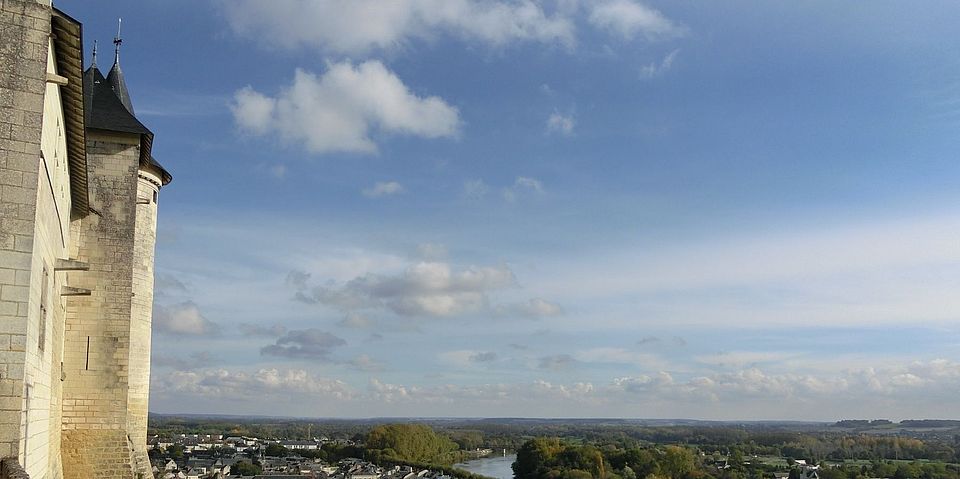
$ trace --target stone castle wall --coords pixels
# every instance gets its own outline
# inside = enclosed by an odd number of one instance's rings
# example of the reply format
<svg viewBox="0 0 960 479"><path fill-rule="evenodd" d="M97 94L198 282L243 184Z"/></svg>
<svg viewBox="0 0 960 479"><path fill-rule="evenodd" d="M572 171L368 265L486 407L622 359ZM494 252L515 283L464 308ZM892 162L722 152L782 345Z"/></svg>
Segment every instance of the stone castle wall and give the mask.
<svg viewBox="0 0 960 479"><path fill-rule="evenodd" d="M141 170L139 174L137 200L135 241L133 261L133 287L134 295L132 299L130 363L128 390L128 429L132 443L132 462L136 471L142 473L146 478L151 472L149 458L146 451L152 327L152 314L154 283L154 263L159 191L161 178L149 171Z"/></svg>
<svg viewBox="0 0 960 479"><path fill-rule="evenodd" d="M0 199L0 458L4 458L1 475L14 469L36 478L152 478L145 448L149 389L154 252L159 179L153 170L139 170L140 135L87 130L87 151L90 215L71 222L71 192L60 87L46 76L57 73L50 31L52 11L49 0L0 0ZM56 266L61 259L76 259L89 264L90 271L57 271ZM66 286L92 290L90 296L61 297L61 290Z"/></svg>
<svg viewBox="0 0 960 479"><path fill-rule="evenodd" d="M60 435L62 341L66 314L64 298L60 296L61 287L67 283L67 273L56 271L57 260L68 258L71 241L70 219L71 215L70 187L63 113L59 87L54 83L46 83L41 131L41 156L37 181L37 200L32 258L24 374L25 387L22 448L20 458L27 472L35 477L60 478L62 472L59 457ZM53 43L51 39L48 49L47 72L57 74Z"/></svg>
<svg viewBox="0 0 960 479"><path fill-rule="evenodd" d="M64 478L136 478L132 464L133 444L128 427L129 387L131 379L131 351L142 347L132 324L132 301L136 294L133 287L139 153L139 136L94 132L87 132L87 156L89 175L89 200L92 211L81 223L78 241L78 259L90 265L76 285L93 291L90 296L69 302L64 348L63 425L62 449Z"/></svg>
<svg viewBox="0 0 960 479"><path fill-rule="evenodd" d="M60 233L61 213L69 217L69 206L58 201L62 196L56 193L64 186L55 160L66 161L64 157L53 157L63 153L62 122L57 123L55 116L45 117L44 112L54 110L51 102L59 102L57 87L48 85L45 80L50 52L50 2L2 0L0 4L0 29L4 38L0 48L0 145L0 457L14 458L29 470L46 473L50 467L51 447L51 428L52 365L58 354L52 344L58 323L63 319L62 305L55 290L59 283L52 266L69 239ZM41 299L46 300L46 312L41 311Z"/></svg>

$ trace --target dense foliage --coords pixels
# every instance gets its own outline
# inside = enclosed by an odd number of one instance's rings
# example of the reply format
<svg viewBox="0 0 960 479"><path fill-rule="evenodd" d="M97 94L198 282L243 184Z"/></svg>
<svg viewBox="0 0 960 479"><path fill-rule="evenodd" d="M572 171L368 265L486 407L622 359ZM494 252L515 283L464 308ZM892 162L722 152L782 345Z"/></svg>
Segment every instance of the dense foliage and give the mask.
<svg viewBox="0 0 960 479"><path fill-rule="evenodd" d="M725 455L715 452L708 454L698 447L671 445L635 445L625 447L615 444L573 442L554 438L534 438L526 442L519 448L513 468L516 479L752 479L772 479L775 472L790 473L790 479L798 479L802 476L793 461L785 461L777 458L767 461L759 457L745 457L736 445ZM941 462L895 460L820 462L819 479L857 479L880 478L903 479L953 479L960 476L960 465ZM808 459L807 463L818 463Z"/></svg>
<svg viewBox="0 0 960 479"><path fill-rule="evenodd" d="M426 425L418 424L389 424L375 427L368 434L365 441L368 457L374 459L388 459L426 463L451 463L460 457L456 454L459 446L449 438L436 434L432 428Z"/></svg>
<svg viewBox="0 0 960 479"><path fill-rule="evenodd" d="M262 469L260 466L247 461L238 461L231 466L231 474L235 475L246 476L253 476L258 475L262 473Z"/></svg>
<svg viewBox="0 0 960 479"><path fill-rule="evenodd" d="M687 448L676 446L667 446L663 448L649 448L633 447L625 449L610 445L599 446L568 443L556 438L536 438L526 442L517 452L517 458L513 466L516 479L585 479L595 477L607 479L665 478L676 479L693 479L706 476L698 468L693 452Z"/></svg>

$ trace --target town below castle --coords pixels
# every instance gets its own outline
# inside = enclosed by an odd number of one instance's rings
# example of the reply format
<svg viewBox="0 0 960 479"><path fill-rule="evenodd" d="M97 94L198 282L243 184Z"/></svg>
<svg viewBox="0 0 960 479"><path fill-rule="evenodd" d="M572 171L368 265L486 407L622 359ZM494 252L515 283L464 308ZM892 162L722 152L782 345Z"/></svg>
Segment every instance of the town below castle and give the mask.
<svg viewBox="0 0 960 479"><path fill-rule="evenodd" d="M353 440L322 437L306 440L278 439L264 439L255 437L200 434L180 434L173 438L150 437L148 444L154 475L157 479L221 479L229 477L254 478L304 477L322 479L454 479L442 471L405 465L382 466L360 458L346 458L332 461L321 459L320 452L324 446L345 447L357 445ZM493 451L488 448L475 451L476 458L490 455Z"/></svg>

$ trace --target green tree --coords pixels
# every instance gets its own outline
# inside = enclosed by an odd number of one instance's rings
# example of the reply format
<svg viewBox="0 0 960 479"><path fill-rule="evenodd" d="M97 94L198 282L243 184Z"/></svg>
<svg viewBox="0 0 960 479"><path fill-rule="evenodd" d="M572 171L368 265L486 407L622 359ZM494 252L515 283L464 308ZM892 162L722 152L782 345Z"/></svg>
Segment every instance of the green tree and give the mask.
<svg viewBox="0 0 960 479"><path fill-rule="evenodd" d="M445 455L457 450L457 444L445 437L437 435L429 426L417 424L390 424L376 427L369 432L365 440L367 450L379 451L382 458L423 463L442 462L449 462L444 459Z"/></svg>
<svg viewBox="0 0 960 479"><path fill-rule="evenodd" d="M270 443L266 448L264 453L266 456L277 457L285 457L289 455L289 450L283 446L277 443Z"/></svg>
<svg viewBox="0 0 960 479"><path fill-rule="evenodd" d="M184 446L177 444L172 444L166 448L166 453L168 456L176 461L182 460L184 457Z"/></svg>
<svg viewBox="0 0 960 479"><path fill-rule="evenodd" d="M535 479L545 474L550 467L556 463L558 455L563 449L559 439L555 438L535 438L525 442L517 452L517 458L512 467L516 479Z"/></svg>
<svg viewBox="0 0 960 479"><path fill-rule="evenodd" d="M253 476L261 474L262 470L261 466L245 461L238 461L232 465L230 471L232 475Z"/></svg>
<svg viewBox="0 0 960 479"><path fill-rule="evenodd" d="M678 446L668 446L665 450L664 456L660 464L661 471L673 479L682 479L688 476L695 468L694 455L689 449Z"/></svg>

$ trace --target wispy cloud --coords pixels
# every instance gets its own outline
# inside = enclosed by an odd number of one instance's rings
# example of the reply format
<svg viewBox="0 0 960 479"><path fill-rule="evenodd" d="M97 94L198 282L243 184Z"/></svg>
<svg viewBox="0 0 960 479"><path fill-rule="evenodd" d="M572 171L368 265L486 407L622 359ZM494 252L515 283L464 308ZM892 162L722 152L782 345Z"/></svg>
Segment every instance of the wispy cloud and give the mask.
<svg viewBox="0 0 960 479"><path fill-rule="evenodd" d="M348 311L371 309L387 310L402 316L450 317L484 308L487 303L487 292L511 286L514 282L513 272L504 265L466 268L458 271L453 269L450 264L438 262L419 262L409 267L401 274L392 276L376 275L365 275L342 284L318 286L298 296L303 302L323 304Z"/></svg>
<svg viewBox="0 0 960 479"><path fill-rule="evenodd" d="M495 312L500 315L507 316L516 316L530 318L540 318L558 316L563 314L564 310L559 304L540 298L533 298L524 302L503 304L495 306Z"/></svg>
<svg viewBox="0 0 960 479"><path fill-rule="evenodd" d="M682 35L685 30L670 20L657 10L633 0L599 0L591 4L588 21L598 28L606 29L628 40L640 35L650 40L676 37Z"/></svg>
<svg viewBox="0 0 960 479"><path fill-rule="evenodd" d="M575 118L571 115L564 115L558 112L554 112L547 118L546 125L546 129L548 133L557 133L568 136L572 134L575 126Z"/></svg>
<svg viewBox="0 0 960 479"><path fill-rule="evenodd" d="M390 181L386 182L377 182L372 186L362 189L361 191L363 195L369 198L380 198L380 197L396 195L404 192L405 188L398 182L394 181Z"/></svg>
<svg viewBox="0 0 960 479"><path fill-rule="evenodd" d="M468 199L474 199L472 200L480 199L486 196L490 189L488 185L482 179L473 179L465 182L463 188L463 196Z"/></svg>
<svg viewBox="0 0 960 479"><path fill-rule="evenodd" d="M289 398L293 395L309 394L312 399L323 398L342 400L348 400L356 394L348 385L338 380L318 377L302 369L293 369L283 370L272 368L264 368L252 372L224 369L209 369L201 371L178 371L162 376L152 386L161 394L170 393L203 397L221 401L225 398L248 398L248 400L259 400L264 396L272 398Z"/></svg>
<svg viewBox="0 0 960 479"><path fill-rule="evenodd" d="M667 54L660 62L652 62L641 67L640 72L640 79L652 79L665 73L671 69L680 50L676 49Z"/></svg>
<svg viewBox="0 0 960 479"><path fill-rule="evenodd" d="M409 415L419 410L441 415L454 415L468 409L479 415L503 415L506 411L533 416L567 416L573 407L582 416L622 416L624 411L643 410L646 417L697 417L709 419L735 419L765 417L832 420L846 416L909 417L909 411L925 411L921 415L933 417L953 417L960 413L960 407L953 399L960 384L960 365L948 359L912 362L883 368L856 369L819 374L773 373L757 367L683 378L664 371L615 377L605 381L576 381L557 383L540 379L513 383L426 386L386 382L372 377L366 390L356 389L341 381L316 376L301 369L258 369L250 372L223 368L172 372L160 375L152 384L154 394L163 401L175 396L213 401L221 411L232 404L254 404L266 397L286 401L295 396L299 406L290 413L317 415L319 410L344 415L356 414L373 406L395 415ZM575 362L568 356L551 356L542 359L543 371L565 371ZM359 358L347 367L368 364L373 360Z"/></svg>
<svg viewBox="0 0 960 479"><path fill-rule="evenodd" d="M525 193L543 194L545 191L544 187L541 181L535 178L520 176L518 176L512 185L503 189L502 191L502 195L505 200L509 202L515 202L519 197Z"/></svg>
<svg viewBox="0 0 960 479"><path fill-rule="evenodd" d="M241 0L232 2L222 2L224 14L233 30L240 35L251 38L265 39L265 43L288 49L300 48L353 56L405 49L415 41L445 35L467 42L497 48L517 43L534 43L571 49L577 43L577 24L584 24L627 40L642 37L647 40L658 40L683 35L684 29L655 9L635 0L602 0L587 2L569 2L550 8L542 2L527 0L400 0L384 4L375 0L317 0L277 0L267 3L251 0Z"/></svg>
<svg viewBox="0 0 960 479"><path fill-rule="evenodd" d="M243 35L265 38L271 43L286 48L305 47L339 53L362 54L375 50L389 50L419 38L425 38L442 33L495 46L521 41L571 45L574 40L574 25L570 18L546 13L538 3L526 0L512 1L449 0L439 3L429 0L406 0L384 3L373 0L336 1L276 0L268 4L253 0L224 2L224 12L235 31Z"/></svg>
<svg viewBox="0 0 960 479"><path fill-rule="evenodd" d="M960 296L956 295L956 283L943 274L956 270L960 255L960 244L952 240L960 226L955 215L843 226L811 232L794 231L738 236L650 250L624 250L606 257L592 257L588 264L573 260L558 271L572 270L546 278L539 284L541 291L554 297L568 297L572 301L603 298L608 303L625 295L648 298L644 305L648 318L671 323L763 327L803 324L835 326L894 324L932 324L955 320L954 311L960 310ZM734 288L740 294L705 294ZM593 279L587 283L569 279L586 276ZM681 302L671 292L686 292ZM776 298L758 302L753 298Z"/></svg>

